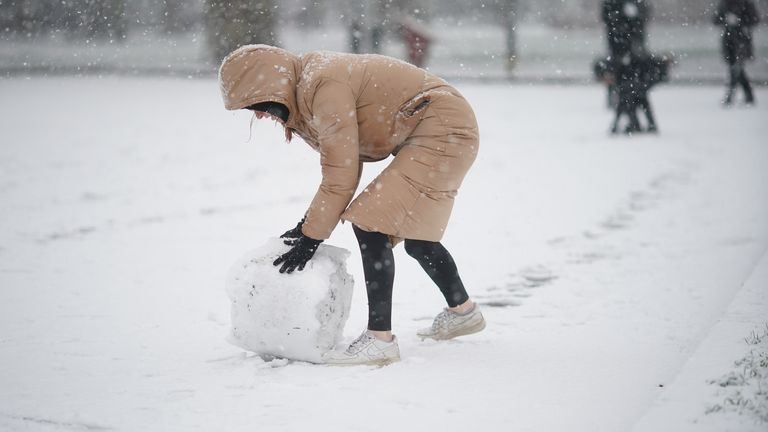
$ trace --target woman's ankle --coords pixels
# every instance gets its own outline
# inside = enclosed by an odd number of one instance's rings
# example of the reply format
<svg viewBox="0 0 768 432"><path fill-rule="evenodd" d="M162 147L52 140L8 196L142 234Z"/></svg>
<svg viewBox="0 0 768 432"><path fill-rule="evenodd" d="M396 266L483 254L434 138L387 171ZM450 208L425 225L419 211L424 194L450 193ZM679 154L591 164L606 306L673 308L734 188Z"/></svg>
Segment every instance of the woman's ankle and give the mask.
<svg viewBox="0 0 768 432"><path fill-rule="evenodd" d="M368 329L367 332L372 336L379 340L386 342L390 342L393 340L393 336L391 330L384 331L376 330L372 330Z"/></svg>
<svg viewBox="0 0 768 432"><path fill-rule="evenodd" d="M457 306L453 307L449 307L448 309L453 312L461 315L465 314L471 311L475 306L474 302L470 299L468 299L468 300L461 304Z"/></svg>

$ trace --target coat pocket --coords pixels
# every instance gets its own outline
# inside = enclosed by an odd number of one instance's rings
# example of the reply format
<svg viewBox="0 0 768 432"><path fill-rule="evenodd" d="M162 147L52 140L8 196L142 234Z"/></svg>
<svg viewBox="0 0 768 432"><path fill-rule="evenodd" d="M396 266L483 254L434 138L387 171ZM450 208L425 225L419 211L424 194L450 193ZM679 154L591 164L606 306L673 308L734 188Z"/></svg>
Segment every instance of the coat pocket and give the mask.
<svg viewBox="0 0 768 432"><path fill-rule="evenodd" d="M401 106L396 115L394 120L390 137L390 144L396 147L401 144L413 131L422 119L431 101L431 96L427 93L421 93Z"/></svg>

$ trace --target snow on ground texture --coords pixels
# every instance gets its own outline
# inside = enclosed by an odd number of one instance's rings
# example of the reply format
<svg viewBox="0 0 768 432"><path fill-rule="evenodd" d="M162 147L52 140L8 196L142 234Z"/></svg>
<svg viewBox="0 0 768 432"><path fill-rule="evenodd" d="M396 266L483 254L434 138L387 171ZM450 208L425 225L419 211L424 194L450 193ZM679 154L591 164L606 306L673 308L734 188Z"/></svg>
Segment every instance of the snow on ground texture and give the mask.
<svg viewBox="0 0 768 432"><path fill-rule="evenodd" d="M282 132L270 122L255 122L249 143L248 114L223 111L215 80L61 79L0 80L0 201L0 430L231 430L427 430L611 431L630 431L683 375L768 246L768 148L765 144L768 91L757 89L758 107L723 110L717 103L723 89L661 86L651 94L661 130L660 136L609 137L610 112L604 108L604 90L596 86L572 87L477 85L459 87L475 107L481 127L481 153L463 185L444 242L455 257L471 295L482 304L489 327L480 334L449 342L421 342L414 334L444 307L442 297L415 262L398 246L393 320L404 361L384 368L337 368L298 362L266 362L227 343L230 304L224 289L226 272L242 253L296 225L319 183L318 156L298 140L285 145ZM366 307L359 257L349 225L339 225L328 243L352 250L348 269L357 282L344 337L348 342L365 327ZM701 379L718 379L743 352L717 352L725 369ZM701 400L700 413L721 400L713 394L688 394ZM382 163L366 167L362 186L382 167ZM765 318L751 316L755 328Z"/></svg>
<svg viewBox="0 0 768 432"><path fill-rule="evenodd" d="M237 346L258 354L264 359L276 358L322 363L322 354L332 349L340 341L349 313L354 283L352 276L346 272L346 261L350 254L348 250L321 243L312 259L302 271L296 271L290 274L276 272L272 262L290 248L280 239L271 239L259 249L247 253L231 267L227 278L226 289L232 304L231 314L232 330L230 341Z"/></svg>
<svg viewBox="0 0 768 432"><path fill-rule="evenodd" d="M680 432L691 431L703 431L722 432L726 431L755 432L765 431L768 420L768 289L768 254L764 254L742 289L706 337L667 391L656 401L649 411L637 425L635 432L647 431L672 430ZM760 325L755 326L755 316L766 320ZM706 410L701 409L706 403Z"/></svg>

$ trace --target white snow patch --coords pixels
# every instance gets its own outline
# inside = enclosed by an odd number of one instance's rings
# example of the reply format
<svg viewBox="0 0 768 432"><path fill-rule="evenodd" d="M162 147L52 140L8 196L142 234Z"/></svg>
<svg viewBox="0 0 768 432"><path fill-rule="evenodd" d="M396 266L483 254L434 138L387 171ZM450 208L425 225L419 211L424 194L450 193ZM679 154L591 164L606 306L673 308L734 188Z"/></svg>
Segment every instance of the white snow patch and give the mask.
<svg viewBox="0 0 768 432"><path fill-rule="evenodd" d="M265 358L281 358L320 363L322 354L333 348L340 338L349 314L354 283L353 278L346 270L346 260L351 253L345 249L321 244L313 258L302 271L296 271L291 274L280 274L272 263L278 256L290 249L279 239L270 239L264 246L248 253L232 266L227 278L226 289L231 302L232 327L229 341L235 345L258 354Z"/></svg>

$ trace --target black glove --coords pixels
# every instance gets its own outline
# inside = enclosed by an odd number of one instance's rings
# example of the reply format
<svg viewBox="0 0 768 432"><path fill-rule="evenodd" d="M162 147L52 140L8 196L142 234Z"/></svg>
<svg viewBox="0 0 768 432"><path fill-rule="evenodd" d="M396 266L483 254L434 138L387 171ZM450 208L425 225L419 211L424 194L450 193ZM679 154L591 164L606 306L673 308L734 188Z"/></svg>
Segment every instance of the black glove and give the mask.
<svg viewBox="0 0 768 432"><path fill-rule="evenodd" d="M276 266L282 264L279 270L280 273L291 273L295 270L303 270L307 262L312 258L318 247L323 240L316 240L301 234L297 239L283 241L288 244L293 246L289 251L282 255L272 263Z"/></svg>
<svg viewBox="0 0 768 432"><path fill-rule="evenodd" d="M305 220L305 218L302 218L300 222L293 228L287 231L280 236L280 238L295 239L299 238L302 234L302 227ZM285 244L293 244L291 243L285 242L287 243Z"/></svg>

